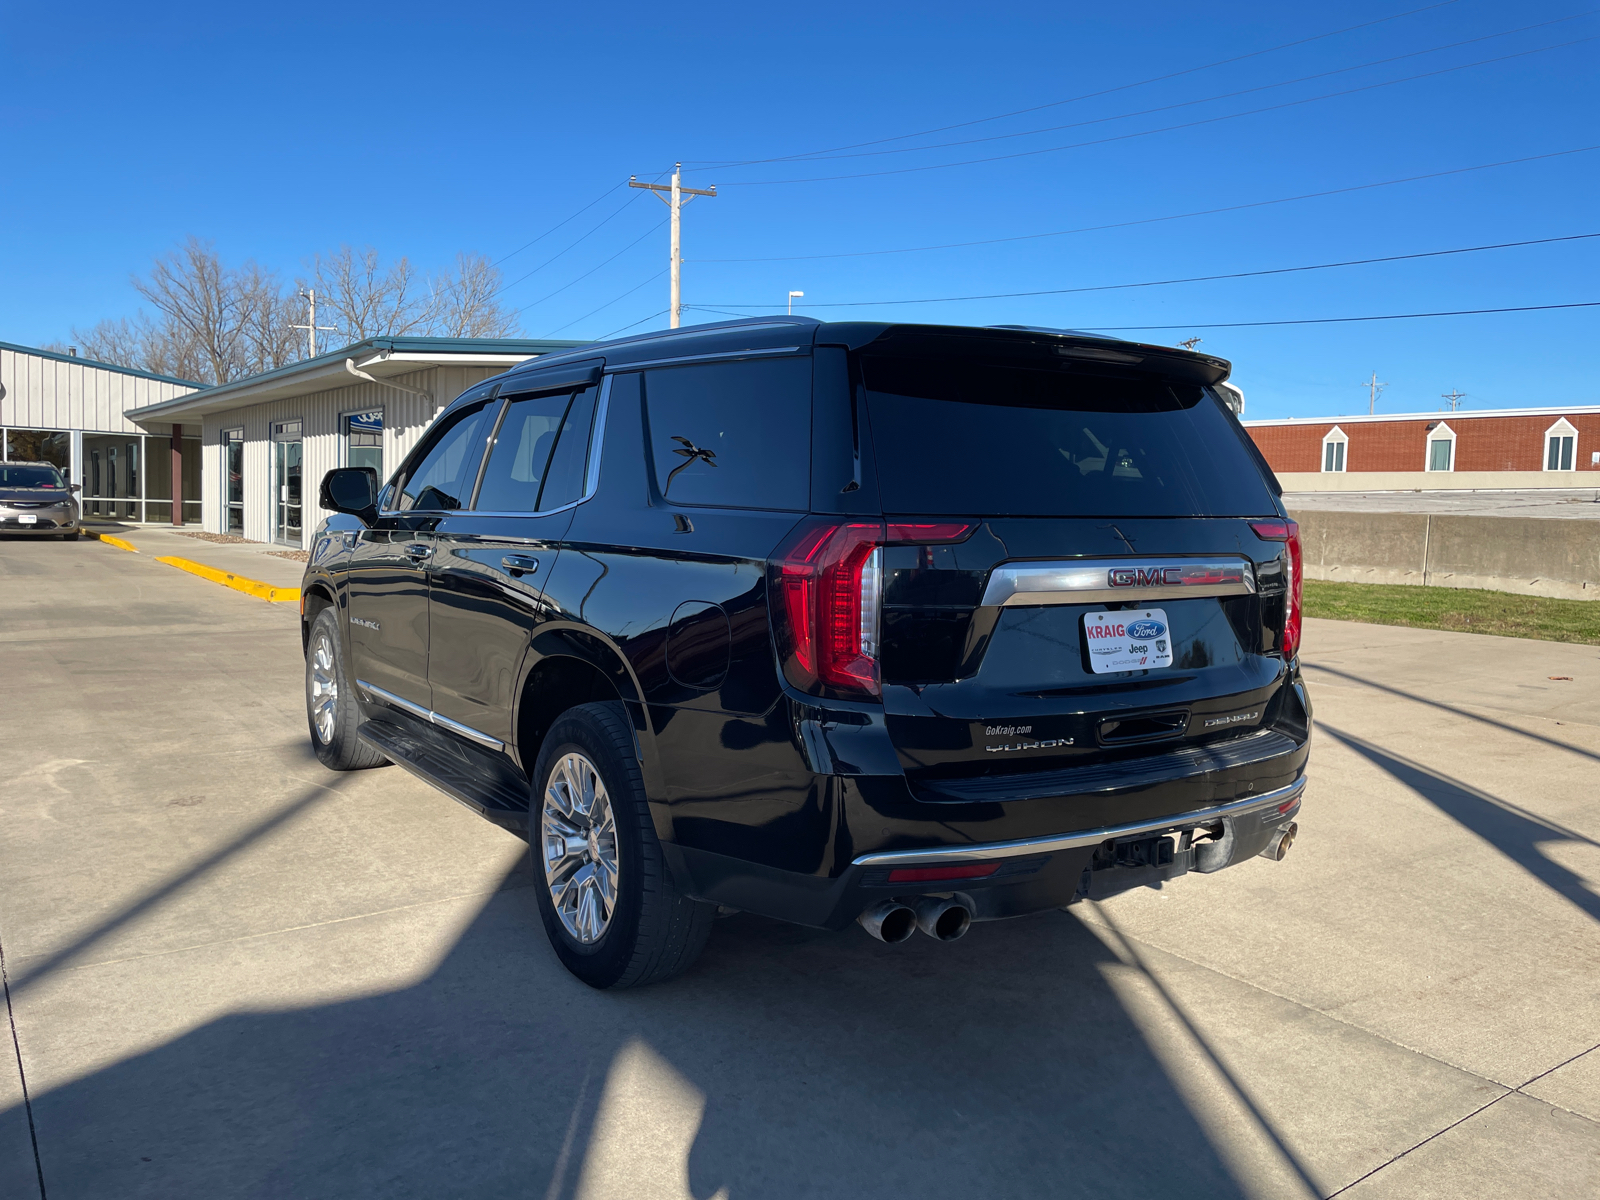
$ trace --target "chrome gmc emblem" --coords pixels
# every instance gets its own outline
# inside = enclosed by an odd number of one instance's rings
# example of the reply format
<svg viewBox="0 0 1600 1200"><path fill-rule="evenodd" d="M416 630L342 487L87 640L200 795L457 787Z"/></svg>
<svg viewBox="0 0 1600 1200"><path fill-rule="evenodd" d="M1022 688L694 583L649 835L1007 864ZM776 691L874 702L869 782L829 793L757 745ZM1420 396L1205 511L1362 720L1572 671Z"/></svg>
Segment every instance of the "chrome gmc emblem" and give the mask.
<svg viewBox="0 0 1600 1200"><path fill-rule="evenodd" d="M1111 587L1136 587L1171 585L1182 585L1184 573L1182 567L1155 567L1151 568L1115 567L1108 570L1108 582Z"/></svg>

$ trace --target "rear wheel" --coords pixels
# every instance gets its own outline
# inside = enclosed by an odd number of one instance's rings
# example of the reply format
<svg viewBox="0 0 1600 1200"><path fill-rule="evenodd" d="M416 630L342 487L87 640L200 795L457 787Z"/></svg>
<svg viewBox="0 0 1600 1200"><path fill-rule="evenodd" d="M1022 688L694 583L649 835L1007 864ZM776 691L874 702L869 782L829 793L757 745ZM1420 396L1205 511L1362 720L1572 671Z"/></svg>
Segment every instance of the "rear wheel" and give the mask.
<svg viewBox="0 0 1600 1200"><path fill-rule="evenodd" d="M359 705L346 677L335 611L325 607L313 621L307 649L305 683L308 721L313 748L319 760L330 769L344 771L387 765L388 760L375 750L359 741L356 732L361 720Z"/></svg>
<svg viewBox="0 0 1600 1200"><path fill-rule="evenodd" d="M595 988L632 987L670 979L689 967L706 943L716 906L691 899L679 891L666 865L650 814L626 710L619 702L586 704L567 711L551 728L535 768L530 839L540 881L538 898L545 929L558 956L571 973Z"/></svg>

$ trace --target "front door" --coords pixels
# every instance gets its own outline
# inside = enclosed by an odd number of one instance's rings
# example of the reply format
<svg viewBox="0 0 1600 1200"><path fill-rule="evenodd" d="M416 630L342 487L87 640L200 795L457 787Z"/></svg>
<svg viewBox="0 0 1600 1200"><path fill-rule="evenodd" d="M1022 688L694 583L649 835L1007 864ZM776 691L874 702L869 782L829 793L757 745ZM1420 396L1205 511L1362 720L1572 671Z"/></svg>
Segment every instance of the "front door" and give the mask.
<svg viewBox="0 0 1600 1200"><path fill-rule="evenodd" d="M298 421L276 423L273 430L273 540L300 548L303 543L302 513L303 481L303 456L302 423Z"/></svg>
<svg viewBox="0 0 1600 1200"><path fill-rule="evenodd" d="M433 639L428 660L433 710L460 734L484 744L510 744L519 672L535 628L551 616L545 592L576 503L584 496L597 387L575 392L511 397L493 437L473 511L449 515L436 528L430 587Z"/></svg>
<svg viewBox="0 0 1600 1200"><path fill-rule="evenodd" d="M385 503L392 506L361 533L348 567L349 627L353 665L359 685L377 699L425 717L431 709L427 663L430 638L428 568L435 551L435 529L448 514L469 504L492 411L488 398L457 410L435 426L409 466L385 491Z"/></svg>

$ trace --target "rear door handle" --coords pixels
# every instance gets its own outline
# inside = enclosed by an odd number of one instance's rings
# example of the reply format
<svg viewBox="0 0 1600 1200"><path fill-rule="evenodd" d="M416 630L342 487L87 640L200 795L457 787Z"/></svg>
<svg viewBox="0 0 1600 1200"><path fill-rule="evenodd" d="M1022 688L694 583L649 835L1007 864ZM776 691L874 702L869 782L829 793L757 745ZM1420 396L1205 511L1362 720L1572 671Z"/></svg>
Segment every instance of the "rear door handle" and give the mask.
<svg viewBox="0 0 1600 1200"><path fill-rule="evenodd" d="M517 578L524 574L536 572L541 564L537 558L520 555L507 555L501 559L502 566L512 577Z"/></svg>
<svg viewBox="0 0 1600 1200"><path fill-rule="evenodd" d="M421 561L430 557L432 553L432 547L426 544L418 543L409 543L404 548L404 553L414 561Z"/></svg>

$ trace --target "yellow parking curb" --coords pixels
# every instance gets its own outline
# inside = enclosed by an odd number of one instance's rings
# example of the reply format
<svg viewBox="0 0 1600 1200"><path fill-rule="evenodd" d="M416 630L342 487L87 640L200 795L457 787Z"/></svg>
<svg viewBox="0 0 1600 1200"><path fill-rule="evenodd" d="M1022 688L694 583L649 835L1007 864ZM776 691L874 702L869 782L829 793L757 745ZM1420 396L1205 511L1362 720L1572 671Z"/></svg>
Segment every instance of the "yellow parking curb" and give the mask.
<svg viewBox="0 0 1600 1200"><path fill-rule="evenodd" d="M298 603L302 591L298 588L279 587L244 577L180 557L159 556L155 560L219 584L270 602L281 603Z"/></svg>
<svg viewBox="0 0 1600 1200"><path fill-rule="evenodd" d="M140 553L135 547L123 539L107 534L85 529L81 531L85 537L97 540L129 552Z"/></svg>

